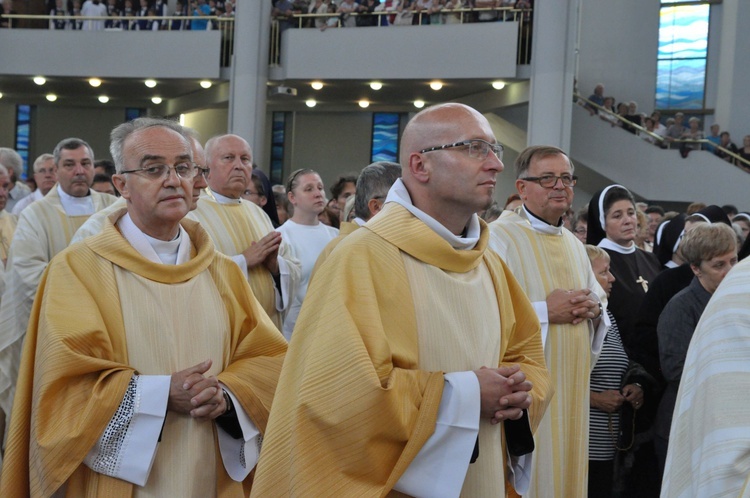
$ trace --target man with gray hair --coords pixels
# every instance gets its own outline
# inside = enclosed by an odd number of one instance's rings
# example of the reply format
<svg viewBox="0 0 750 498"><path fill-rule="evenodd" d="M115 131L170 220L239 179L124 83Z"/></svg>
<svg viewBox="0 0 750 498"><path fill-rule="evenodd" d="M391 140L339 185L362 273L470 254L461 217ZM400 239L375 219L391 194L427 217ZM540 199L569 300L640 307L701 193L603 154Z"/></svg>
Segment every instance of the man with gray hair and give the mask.
<svg viewBox="0 0 750 498"><path fill-rule="evenodd" d="M319 256L311 274L311 278L339 243L347 236L366 223L381 210L390 188L401 175L402 168L400 164L386 161L377 161L363 168L356 182L356 191L354 197L354 205L355 219L351 222L342 220L339 229L339 235L328 243Z"/></svg>
<svg viewBox="0 0 750 498"><path fill-rule="evenodd" d="M34 192L18 201L12 209L12 213L16 215L20 215L21 211L34 202L43 198L54 186L57 181L57 169L55 164L54 155L47 153L43 153L34 161L33 168L33 175L37 188Z"/></svg>
<svg viewBox="0 0 750 498"><path fill-rule="evenodd" d="M201 170L194 162L190 144L178 123L144 117L116 127L111 133L111 151L118 171L112 178L127 204L108 218L102 232L68 248L51 262L40 285L29 328L0 484L0 496L247 496L251 484L245 480L253 469L287 344L258 304L240 270L229 259L218 253L200 224L184 218L193 205L192 190Z"/></svg>
<svg viewBox="0 0 750 498"><path fill-rule="evenodd" d="M10 173L6 167L0 164L0 258L2 261L3 271L7 258L8 252L15 230L17 223L17 217L9 212L6 208L7 204L8 194L10 187ZM0 296L4 287L4 274L0 278Z"/></svg>
<svg viewBox="0 0 750 498"><path fill-rule="evenodd" d="M90 146L83 140L76 138L66 138L56 145L53 153L58 175L58 184L42 199L29 206L21 213L10 249L6 269L6 286L0 305L0 329L2 333L0 344L0 408L7 416L10 412L22 345L38 284L46 267L55 255L67 247L76 230L93 214L116 201L116 197L92 191L94 153Z"/></svg>
<svg viewBox="0 0 750 498"><path fill-rule="evenodd" d="M8 194L8 200L6 204L6 210L11 213L13 208L18 201L31 194L30 188L21 181L19 181L23 173L23 160L19 154L14 150L9 148L0 147L0 164L4 165L8 170L10 174L10 190Z"/></svg>

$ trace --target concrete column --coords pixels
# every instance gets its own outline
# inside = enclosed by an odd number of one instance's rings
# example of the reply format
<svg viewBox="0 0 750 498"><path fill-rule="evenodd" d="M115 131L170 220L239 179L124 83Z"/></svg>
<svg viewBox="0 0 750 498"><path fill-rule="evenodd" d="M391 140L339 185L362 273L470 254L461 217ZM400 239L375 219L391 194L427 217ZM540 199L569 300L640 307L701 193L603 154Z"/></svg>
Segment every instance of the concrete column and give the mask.
<svg viewBox="0 0 750 498"><path fill-rule="evenodd" d="M270 1L255 1L239 1L235 12L234 51L230 73L230 86L228 128L229 132L243 137L251 144L255 160L266 171L268 167L267 163L265 137L266 109L270 23L272 5Z"/></svg>
<svg viewBox="0 0 750 498"><path fill-rule="evenodd" d="M747 48L750 44L750 30L746 29L750 21L750 3L745 0L724 0L721 6L712 6L712 16L715 8L720 7L722 11L722 24L721 28L715 115L715 121L721 125L721 129L731 132L732 140L740 147L743 136L750 133L750 105L747 98L747 89L750 84L750 67L747 63ZM705 123L707 128L711 123Z"/></svg>
<svg viewBox="0 0 750 498"><path fill-rule="evenodd" d="M572 97L575 69L576 44L578 29L578 18L579 0L536 1L533 17L533 30L530 91L528 126L528 145L554 145L568 152L570 146L572 107Z"/></svg>

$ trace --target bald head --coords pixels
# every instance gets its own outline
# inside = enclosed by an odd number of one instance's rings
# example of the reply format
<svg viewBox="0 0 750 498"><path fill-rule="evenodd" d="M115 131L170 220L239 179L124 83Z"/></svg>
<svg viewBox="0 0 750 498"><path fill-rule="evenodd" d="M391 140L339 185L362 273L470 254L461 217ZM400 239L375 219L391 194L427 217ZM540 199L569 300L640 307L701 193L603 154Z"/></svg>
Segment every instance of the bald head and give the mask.
<svg viewBox="0 0 750 498"><path fill-rule="evenodd" d="M485 208L491 204L495 186L495 177L504 167L491 147L497 142L487 119L476 110L463 104L450 103L436 106L421 111L408 123L402 136L400 158L403 171L402 178L415 206L433 216L455 233L460 233L473 213Z"/></svg>
<svg viewBox="0 0 750 498"><path fill-rule="evenodd" d="M210 170L207 180L211 190L230 198L239 199L244 192L251 178L252 166L252 151L247 141L240 136L228 134L211 138L206 144L205 149L206 159Z"/></svg>

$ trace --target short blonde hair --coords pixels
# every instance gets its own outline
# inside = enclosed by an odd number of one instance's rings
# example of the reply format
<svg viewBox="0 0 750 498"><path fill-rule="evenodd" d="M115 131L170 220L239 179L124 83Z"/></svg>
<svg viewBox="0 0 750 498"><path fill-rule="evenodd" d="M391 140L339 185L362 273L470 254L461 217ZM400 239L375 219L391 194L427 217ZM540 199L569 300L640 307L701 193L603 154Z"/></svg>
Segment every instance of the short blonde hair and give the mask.
<svg viewBox="0 0 750 498"><path fill-rule="evenodd" d="M597 246L586 244L585 246L586 252L588 256L590 261L592 262L597 259L603 258L609 261L610 257L608 253L603 249Z"/></svg>

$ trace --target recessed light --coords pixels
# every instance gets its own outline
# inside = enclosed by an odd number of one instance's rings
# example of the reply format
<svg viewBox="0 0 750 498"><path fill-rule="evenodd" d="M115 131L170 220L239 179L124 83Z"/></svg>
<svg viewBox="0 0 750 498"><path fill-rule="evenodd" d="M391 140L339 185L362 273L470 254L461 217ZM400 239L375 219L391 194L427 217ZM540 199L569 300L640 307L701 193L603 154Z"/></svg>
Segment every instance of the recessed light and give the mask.
<svg viewBox="0 0 750 498"><path fill-rule="evenodd" d="M323 82L319 81L314 81L311 83L311 87L315 90L320 90L322 89L324 85Z"/></svg>
<svg viewBox="0 0 750 498"><path fill-rule="evenodd" d="M102 82L100 79L96 78L90 78L88 81L91 86L97 88L95 87L99 87L102 83Z"/></svg>
<svg viewBox="0 0 750 498"><path fill-rule="evenodd" d="M157 84L158 83L154 80L152 79L148 79L143 83L149 88L154 88Z"/></svg>
<svg viewBox="0 0 750 498"><path fill-rule="evenodd" d="M154 97L150 100L155 104L161 104L163 100L159 97Z"/></svg>
<svg viewBox="0 0 750 498"><path fill-rule="evenodd" d="M2 92L1 91L0 94L0 100L3 96Z"/></svg>
<svg viewBox="0 0 750 498"><path fill-rule="evenodd" d="M41 86L42 84L43 86L46 82L46 80L44 77L40 76L37 76L33 78L34 83Z"/></svg>
<svg viewBox="0 0 750 498"><path fill-rule="evenodd" d="M376 91L381 89L383 85L382 83L377 81L374 81L370 83L370 85L371 89Z"/></svg>
<svg viewBox="0 0 750 498"><path fill-rule="evenodd" d="M109 97L105 95L102 95L98 97L99 102L104 103L108 103L109 101Z"/></svg>
<svg viewBox="0 0 750 498"><path fill-rule="evenodd" d="M500 81L495 81L493 82L492 83L492 87L497 90L499 90L503 89L506 85L504 82Z"/></svg>
<svg viewBox="0 0 750 498"><path fill-rule="evenodd" d="M441 89L443 87L443 83L439 81L434 81L430 83L430 88L436 91Z"/></svg>
<svg viewBox="0 0 750 498"><path fill-rule="evenodd" d="M425 106L425 102L422 100L415 100L413 103L414 106L419 109L423 108Z"/></svg>
<svg viewBox="0 0 750 498"><path fill-rule="evenodd" d="M200 86L205 89L207 89L211 87L212 86L212 82L207 80L203 80L200 82Z"/></svg>
<svg viewBox="0 0 750 498"><path fill-rule="evenodd" d="M358 102L358 104L361 108L365 108L369 107L370 103L368 100L363 99Z"/></svg>
<svg viewBox="0 0 750 498"><path fill-rule="evenodd" d="M46 95L46 99L51 102L55 102L57 99L57 95L51 93Z"/></svg>
<svg viewBox="0 0 750 498"><path fill-rule="evenodd" d="M312 99L308 99L305 103L307 107L311 108L315 107L317 103L316 100Z"/></svg>

